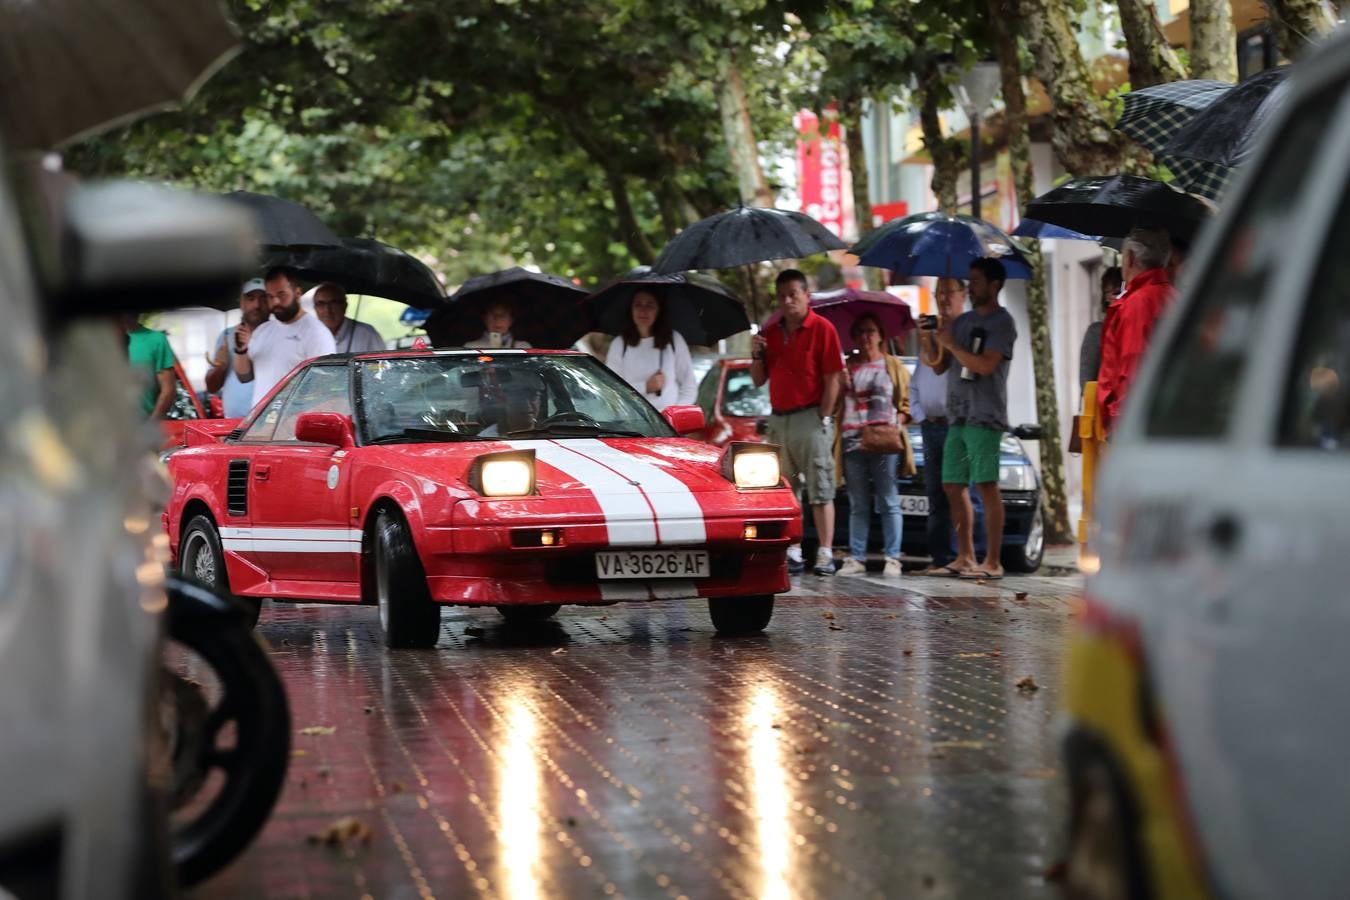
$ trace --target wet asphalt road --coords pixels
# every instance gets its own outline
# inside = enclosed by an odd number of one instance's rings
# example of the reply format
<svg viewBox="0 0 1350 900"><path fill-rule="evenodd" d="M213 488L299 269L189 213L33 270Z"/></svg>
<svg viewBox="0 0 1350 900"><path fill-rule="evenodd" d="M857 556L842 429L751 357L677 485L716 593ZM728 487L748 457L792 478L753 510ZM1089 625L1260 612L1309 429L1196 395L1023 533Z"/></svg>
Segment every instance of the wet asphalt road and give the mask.
<svg viewBox="0 0 1350 900"><path fill-rule="evenodd" d="M768 634L754 639L715 639L702 601L563 610L555 625L507 628L495 611L447 610L437 650L388 652L380 646L375 609L325 606L269 606L259 628L287 685L293 712L295 752L281 800L261 838L231 867L194 893L195 897L796 897L1056 897L1045 876L1062 846L1064 795L1055 732L1063 629L1079 579L1062 574L981 585L934 578L804 578L779 603ZM344 816L358 834L338 846L310 840ZM1029 675L1040 689L1017 687ZM316 725L332 733L301 734Z"/></svg>

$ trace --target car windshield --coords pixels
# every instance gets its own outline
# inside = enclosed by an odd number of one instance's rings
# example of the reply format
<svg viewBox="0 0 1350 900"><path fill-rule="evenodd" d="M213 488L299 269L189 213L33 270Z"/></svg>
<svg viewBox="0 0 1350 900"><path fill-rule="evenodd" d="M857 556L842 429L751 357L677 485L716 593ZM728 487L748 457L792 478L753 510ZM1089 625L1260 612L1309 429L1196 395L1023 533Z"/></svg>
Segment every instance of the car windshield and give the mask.
<svg viewBox="0 0 1350 900"><path fill-rule="evenodd" d="M769 398L767 384L755 386L749 368L732 368L727 371L724 389L723 410L727 415L742 417L756 417L767 416L772 412Z"/></svg>
<svg viewBox="0 0 1350 900"><path fill-rule="evenodd" d="M394 443L544 437L561 439L614 436L670 437L675 435L665 420L628 385L589 356L554 355L454 354L431 357L412 357L358 361L358 418L365 443Z"/></svg>

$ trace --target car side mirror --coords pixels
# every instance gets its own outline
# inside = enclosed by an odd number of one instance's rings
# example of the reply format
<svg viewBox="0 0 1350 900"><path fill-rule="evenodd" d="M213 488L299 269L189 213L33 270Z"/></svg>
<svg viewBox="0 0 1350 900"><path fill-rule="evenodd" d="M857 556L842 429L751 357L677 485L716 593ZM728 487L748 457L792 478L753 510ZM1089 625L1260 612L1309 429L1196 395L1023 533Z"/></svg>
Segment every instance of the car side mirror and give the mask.
<svg viewBox="0 0 1350 900"><path fill-rule="evenodd" d="M1017 426L1012 430L1012 434L1019 439L1024 440L1038 441L1042 439L1043 430L1040 424L1030 423L1025 423Z"/></svg>
<svg viewBox="0 0 1350 900"><path fill-rule="evenodd" d="M703 410L697 406L671 405L662 410L662 414L678 435L686 435L703 429L707 426Z"/></svg>
<svg viewBox="0 0 1350 900"><path fill-rule="evenodd" d="M309 412L300 414L296 422L295 434L297 441L322 444L343 448L349 447L354 444L351 421L348 417L336 412Z"/></svg>
<svg viewBox="0 0 1350 900"><path fill-rule="evenodd" d="M131 182L107 182L67 187L53 225L59 241L54 253L46 254L47 285L61 317L72 318L200 306L229 310L237 308L240 282L257 266L257 233L249 213L217 197Z"/></svg>

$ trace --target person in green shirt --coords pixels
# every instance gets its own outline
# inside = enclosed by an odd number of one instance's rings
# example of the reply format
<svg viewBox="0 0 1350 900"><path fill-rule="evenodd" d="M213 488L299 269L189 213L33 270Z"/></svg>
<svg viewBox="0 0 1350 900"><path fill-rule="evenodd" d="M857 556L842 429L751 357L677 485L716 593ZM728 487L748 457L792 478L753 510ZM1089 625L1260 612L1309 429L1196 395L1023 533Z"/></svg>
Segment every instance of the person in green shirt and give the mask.
<svg viewBox="0 0 1350 900"><path fill-rule="evenodd" d="M122 316L121 324L126 333L128 358L130 364L137 374L143 376L145 385L140 398L141 411L149 418L156 420L163 418L173 402L175 389L174 354L165 333L143 327L135 315Z"/></svg>

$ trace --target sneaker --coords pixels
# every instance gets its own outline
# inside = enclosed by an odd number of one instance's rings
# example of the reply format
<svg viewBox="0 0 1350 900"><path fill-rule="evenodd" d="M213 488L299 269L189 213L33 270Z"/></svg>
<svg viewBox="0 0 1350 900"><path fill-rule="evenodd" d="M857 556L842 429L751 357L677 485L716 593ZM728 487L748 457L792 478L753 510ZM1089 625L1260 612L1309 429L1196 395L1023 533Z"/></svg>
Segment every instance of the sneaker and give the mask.
<svg viewBox="0 0 1350 900"><path fill-rule="evenodd" d="M833 557L829 550L822 548L818 552L815 564L813 570L816 575L821 576L831 576L835 574L835 565Z"/></svg>
<svg viewBox="0 0 1350 900"><path fill-rule="evenodd" d="M802 574L805 570L805 566L800 547L790 547L787 553L787 565L789 574L794 575Z"/></svg>
<svg viewBox="0 0 1350 900"><path fill-rule="evenodd" d="M866 575L866 567L863 562L854 558L848 558L841 566L836 573L837 575L850 576Z"/></svg>
<svg viewBox="0 0 1350 900"><path fill-rule="evenodd" d="M887 577L901 577L902 573L901 561L897 558L886 558L883 575Z"/></svg>

